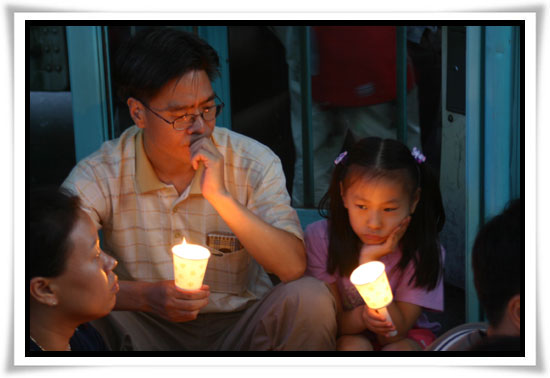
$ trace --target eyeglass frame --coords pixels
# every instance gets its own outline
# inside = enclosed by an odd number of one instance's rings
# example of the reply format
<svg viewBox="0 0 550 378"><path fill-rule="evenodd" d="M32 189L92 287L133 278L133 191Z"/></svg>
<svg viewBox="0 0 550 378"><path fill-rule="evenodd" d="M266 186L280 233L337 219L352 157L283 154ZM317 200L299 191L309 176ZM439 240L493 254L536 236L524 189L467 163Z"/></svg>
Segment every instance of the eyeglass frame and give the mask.
<svg viewBox="0 0 550 378"><path fill-rule="evenodd" d="M182 129L175 128L175 123L180 119L187 116L193 116L192 122L190 122L190 126L193 125L199 115L205 122L213 121L212 120L206 120L203 115L205 110L196 114L184 114L178 117L172 121L169 121L156 112L148 106L146 102L136 97L133 97L137 100L147 109L159 118L172 126L173 130L180 131L187 129L187 127ZM217 118L220 113L225 105L223 101L219 97L216 93L214 98L219 100L221 104L217 104L211 107L205 108L207 109L216 108L216 112L213 120Z"/></svg>

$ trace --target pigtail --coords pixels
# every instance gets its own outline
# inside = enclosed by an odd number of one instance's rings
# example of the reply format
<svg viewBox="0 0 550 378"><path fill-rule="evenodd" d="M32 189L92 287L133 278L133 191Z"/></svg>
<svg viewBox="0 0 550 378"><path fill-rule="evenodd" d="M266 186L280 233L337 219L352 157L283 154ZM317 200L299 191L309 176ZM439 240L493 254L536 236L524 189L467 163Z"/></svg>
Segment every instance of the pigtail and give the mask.
<svg viewBox="0 0 550 378"><path fill-rule="evenodd" d="M420 199L414 212L409 227L402 240L402 248L403 256L398 265L402 271L412 259L415 264L415 273L411 280L415 280L415 286L424 287L430 290L435 288L442 277L443 265L438 234L442 229L445 222L445 215L442 198L437 178L430 167L424 163L415 162L419 178L419 185L421 189Z"/></svg>
<svg viewBox="0 0 550 378"><path fill-rule="evenodd" d="M328 218L328 232L329 240L327 266L327 273L334 274L337 270L341 276L349 276L353 270L357 267L359 260L359 253L361 242L350 226L347 210L344 205L340 195L340 178L344 176L347 169L345 163L336 164L328 192L322 198L319 205L319 212L323 217Z"/></svg>
<svg viewBox="0 0 550 378"><path fill-rule="evenodd" d="M340 183L345 177L347 173L349 165L349 157L348 153L355 144L356 136L348 129L342 149L339 155L336 159L328 191L321 199L318 208L319 214L323 217L328 219L328 231L329 241L327 265L327 272L333 274L337 269L341 276L349 276L353 270L357 267L359 260L359 253L361 242L351 227L347 211L343 203L340 192Z"/></svg>

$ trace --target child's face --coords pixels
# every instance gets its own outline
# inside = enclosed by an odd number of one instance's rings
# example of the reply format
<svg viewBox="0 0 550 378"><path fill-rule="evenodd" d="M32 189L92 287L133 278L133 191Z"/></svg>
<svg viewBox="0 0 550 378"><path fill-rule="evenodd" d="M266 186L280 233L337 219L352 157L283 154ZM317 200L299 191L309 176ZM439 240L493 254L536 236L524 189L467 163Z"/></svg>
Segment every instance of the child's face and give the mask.
<svg viewBox="0 0 550 378"><path fill-rule="evenodd" d="M356 179L345 191L341 183L341 193L344 205L348 211L349 219L352 229L364 244L382 244L403 219L413 213L419 198L419 191L411 198L410 194L402 183L396 180L382 177L374 179Z"/></svg>

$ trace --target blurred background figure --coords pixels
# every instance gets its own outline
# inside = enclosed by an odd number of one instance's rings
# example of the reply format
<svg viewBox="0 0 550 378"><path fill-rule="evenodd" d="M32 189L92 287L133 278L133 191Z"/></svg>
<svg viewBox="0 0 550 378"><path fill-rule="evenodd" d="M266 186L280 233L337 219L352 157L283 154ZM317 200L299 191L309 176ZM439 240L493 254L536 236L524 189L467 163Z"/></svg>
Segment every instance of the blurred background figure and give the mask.
<svg viewBox="0 0 550 378"><path fill-rule="evenodd" d="M397 135L396 123L397 119L396 92L396 26L311 26L312 80L312 115L315 197L313 203L317 204L328 188L333 161L342 147L348 130L358 139L369 136L395 139ZM274 27L274 32L278 35L286 49L286 56L289 69L289 87L291 103L291 123L296 153L296 158L292 196L294 206L303 207L302 139L301 132L300 50L297 27ZM418 97L413 66L409 63L407 70L407 89L408 137L407 144L410 148L421 146L418 113Z"/></svg>
<svg viewBox="0 0 550 378"><path fill-rule="evenodd" d="M29 313L30 336L28 343L28 351L81 351L106 350L105 343L97 331L87 322L107 315L114 307L118 290L118 279L113 270L118 262L101 250L95 226L87 214L80 210L78 198L53 188L31 191L28 206L26 264L28 290L30 294Z"/></svg>
<svg viewBox="0 0 550 378"><path fill-rule="evenodd" d="M441 39L441 27L435 26L407 26L407 48L408 56L412 61L414 69L414 74L418 90L418 106L419 124L421 131L421 143L423 152L427 158L427 162L439 178L441 155L441 130L442 126L441 99L442 72Z"/></svg>

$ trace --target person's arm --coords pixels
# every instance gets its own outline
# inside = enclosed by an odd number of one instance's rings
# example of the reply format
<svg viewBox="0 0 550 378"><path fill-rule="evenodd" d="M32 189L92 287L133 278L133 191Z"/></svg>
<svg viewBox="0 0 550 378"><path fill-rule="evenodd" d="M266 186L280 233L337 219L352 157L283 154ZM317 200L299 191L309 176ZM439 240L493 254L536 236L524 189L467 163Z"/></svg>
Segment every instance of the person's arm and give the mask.
<svg viewBox="0 0 550 378"><path fill-rule="evenodd" d="M367 329L367 325L363 318L363 314L365 306L359 306L351 310L344 310L336 283L326 284L335 298L337 305L337 313L338 335L352 335L361 333Z"/></svg>
<svg viewBox="0 0 550 378"><path fill-rule="evenodd" d="M386 345L405 338L407 333L412 327L421 313L420 307L415 305L403 302L393 302L388 308L393 324L389 323L384 317L374 310L369 308L365 305L359 306L351 310L343 312L339 318L339 328L341 334L358 334L368 329L375 333L381 345ZM398 332L395 336L387 337L386 335L395 330Z"/></svg>
<svg viewBox="0 0 550 378"><path fill-rule="evenodd" d="M357 334L363 332L366 328L366 326L357 310L364 306L360 306L352 310L344 311L338 289L336 283L331 283L327 285L335 298L337 305L337 313L338 335L342 335Z"/></svg>
<svg viewBox="0 0 550 378"><path fill-rule="evenodd" d="M340 312L338 318L338 323L339 333L342 335L349 335L358 334L366 330L367 328L362 315L364 306L359 306L351 310Z"/></svg>
<svg viewBox="0 0 550 378"><path fill-rule="evenodd" d="M415 324L422 312L423 307L436 311L443 311L443 277L440 278L435 288L431 290L421 287L417 287L411 283L414 277L415 269L415 265L411 260L406 268L401 273L400 280L392 289L394 297L393 301L387 308L398 332L397 336L386 338L386 332L376 332L379 334L378 338L381 344L384 345L406 338L407 333ZM378 313L372 315L382 318ZM442 250L442 262L444 257Z"/></svg>
<svg viewBox="0 0 550 378"><path fill-rule="evenodd" d="M193 167L197 170L199 162L203 162L205 168L201 184L202 194L210 203L254 259L268 271L277 275L282 282L287 282L302 277L306 267L306 255L303 241L291 233L273 226L263 220L233 198L225 186L224 179L224 157L217 149L210 139L203 138L191 146Z"/></svg>
<svg viewBox="0 0 550 378"><path fill-rule="evenodd" d="M359 306L351 310L341 312L338 318L338 328L341 335L354 335L362 332L368 328L363 319L363 313L365 306Z"/></svg>
<svg viewBox="0 0 550 378"><path fill-rule="evenodd" d="M363 315L368 329L377 334L377 337L381 345L386 345L400 340L406 338L407 333L413 326L420 315L422 310L420 306L405 302L393 301L387 308L393 322L393 328L383 315L379 314L376 310L370 309L365 306L366 310ZM397 334L395 336L387 337L388 333L393 329L397 330Z"/></svg>
<svg viewBox="0 0 550 378"><path fill-rule="evenodd" d="M234 199L229 193L225 194L211 197L211 204L234 233L242 244L258 263L268 271L277 275L282 282L287 282L301 277L305 271L306 261L304 243L294 235L286 231L277 228L268 224Z"/></svg>

